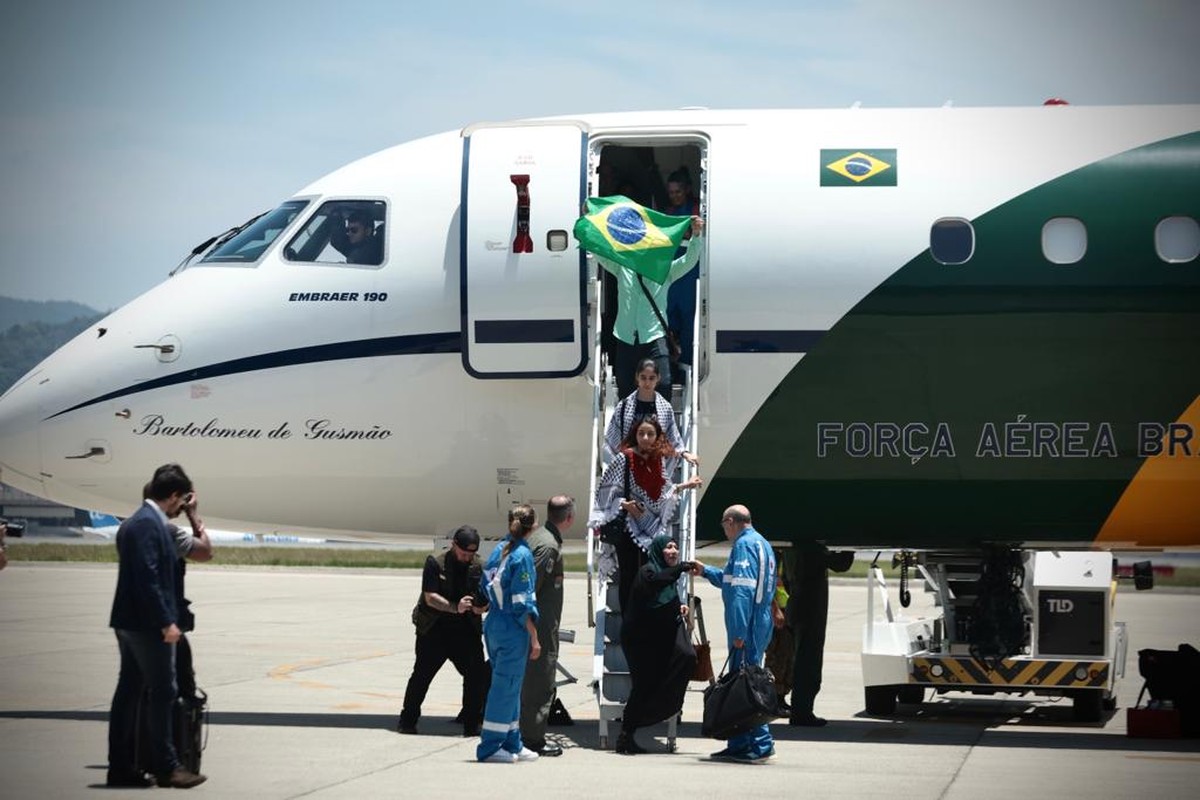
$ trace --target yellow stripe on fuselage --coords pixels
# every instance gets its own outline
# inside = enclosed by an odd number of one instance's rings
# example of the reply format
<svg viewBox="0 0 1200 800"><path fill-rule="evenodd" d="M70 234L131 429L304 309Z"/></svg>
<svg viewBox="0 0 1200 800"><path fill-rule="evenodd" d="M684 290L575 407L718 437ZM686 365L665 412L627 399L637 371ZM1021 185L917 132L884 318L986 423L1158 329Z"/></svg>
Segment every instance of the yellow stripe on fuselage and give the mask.
<svg viewBox="0 0 1200 800"><path fill-rule="evenodd" d="M1190 444L1192 455L1185 455L1180 447L1173 456L1165 447L1160 455L1147 457L1120 497L1095 540L1097 544L1109 546L1121 544L1163 548L1200 546L1200 457L1197 453L1200 441L1193 440ZM1192 431L1200 432L1200 397L1197 397L1176 422L1190 425Z"/></svg>

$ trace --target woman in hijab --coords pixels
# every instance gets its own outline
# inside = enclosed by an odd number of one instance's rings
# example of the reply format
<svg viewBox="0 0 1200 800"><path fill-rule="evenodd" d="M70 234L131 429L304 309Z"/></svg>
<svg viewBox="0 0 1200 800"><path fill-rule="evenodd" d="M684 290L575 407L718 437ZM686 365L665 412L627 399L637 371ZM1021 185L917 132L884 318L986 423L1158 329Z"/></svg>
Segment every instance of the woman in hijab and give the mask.
<svg viewBox="0 0 1200 800"><path fill-rule="evenodd" d="M602 475L597 487L592 517L588 522L589 527L596 529L621 514L625 514L625 534L614 545L620 584L619 597L623 608L638 570L645 561L645 553L655 535L666 530L674 516L680 492L703 485L699 475L677 485L668 479L668 466L676 454L664 434L657 416L652 414L639 418L627 432L616 454ZM601 572L608 578L612 571L602 568Z"/></svg>
<svg viewBox="0 0 1200 800"><path fill-rule="evenodd" d="M621 641L630 669L632 688L624 709L621 730L614 749L619 753L632 755L647 752L634 738L635 729L660 722L678 714L681 710L686 689L696 663L696 656L686 621L687 607L680 594L681 575L691 564L681 561L678 545L665 533L659 533L651 541L647 562L637 573L622 620Z"/></svg>

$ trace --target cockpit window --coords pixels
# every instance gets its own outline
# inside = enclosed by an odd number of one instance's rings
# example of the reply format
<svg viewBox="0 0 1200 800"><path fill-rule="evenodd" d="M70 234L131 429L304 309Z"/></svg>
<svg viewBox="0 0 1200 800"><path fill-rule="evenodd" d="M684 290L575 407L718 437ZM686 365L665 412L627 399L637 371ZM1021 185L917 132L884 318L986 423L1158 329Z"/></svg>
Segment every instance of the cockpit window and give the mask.
<svg viewBox="0 0 1200 800"><path fill-rule="evenodd" d="M385 245L386 205L383 201L358 200L339 200L323 203L283 250L287 261L320 264L336 264L362 266L378 266L383 263Z"/></svg>
<svg viewBox="0 0 1200 800"><path fill-rule="evenodd" d="M223 241L218 242L217 246L202 259L200 263L225 264L246 264L255 262L308 204L308 200L292 200L284 203L275 209L259 217Z"/></svg>

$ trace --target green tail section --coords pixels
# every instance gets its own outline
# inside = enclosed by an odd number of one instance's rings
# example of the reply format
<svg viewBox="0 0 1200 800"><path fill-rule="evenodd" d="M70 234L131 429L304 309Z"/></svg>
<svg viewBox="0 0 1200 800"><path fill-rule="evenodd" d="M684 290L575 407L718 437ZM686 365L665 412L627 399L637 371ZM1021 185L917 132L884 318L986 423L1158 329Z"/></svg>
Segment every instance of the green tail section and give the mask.
<svg viewBox="0 0 1200 800"><path fill-rule="evenodd" d="M1120 154L1037 187L974 220L976 253L965 265L943 266L923 251L863 300L798 363L756 414L715 474L699 507L700 535L718 537L720 512L733 502L748 505L759 528L774 538L816 539L842 545L965 546L982 541L1091 542L1144 459L1142 423L1172 423L1200 393L1200 263L1164 264L1154 251L1154 226L1167 215L1200 216L1200 134L1190 134ZM1088 246L1082 261L1069 265L1048 264L1041 252L1043 222L1062 215L1079 218L1087 226Z"/></svg>

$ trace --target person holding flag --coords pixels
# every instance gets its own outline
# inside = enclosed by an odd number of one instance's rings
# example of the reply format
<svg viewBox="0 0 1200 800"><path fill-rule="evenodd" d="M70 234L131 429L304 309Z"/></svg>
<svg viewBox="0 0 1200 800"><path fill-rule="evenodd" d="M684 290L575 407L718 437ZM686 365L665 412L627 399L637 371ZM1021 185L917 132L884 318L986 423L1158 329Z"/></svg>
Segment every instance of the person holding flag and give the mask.
<svg viewBox="0 0 1200 800"><path fill-rule="evenodd" d="M619 397L625 397L634 390L636 365L644 358L654 359L659 371L658 392L669 399L671 381L668 330L664 315L671 284L696 266L703 252L704 221L699 217L671 217L646 208L624 196L588 198L585 213L574 225L574 234L583 249L594 254L602 267L616 277L618 284L618 309L613 332L616 343L614 370ZM677 258L673 257L690 230L691 234L685 254Z"/></svg>

